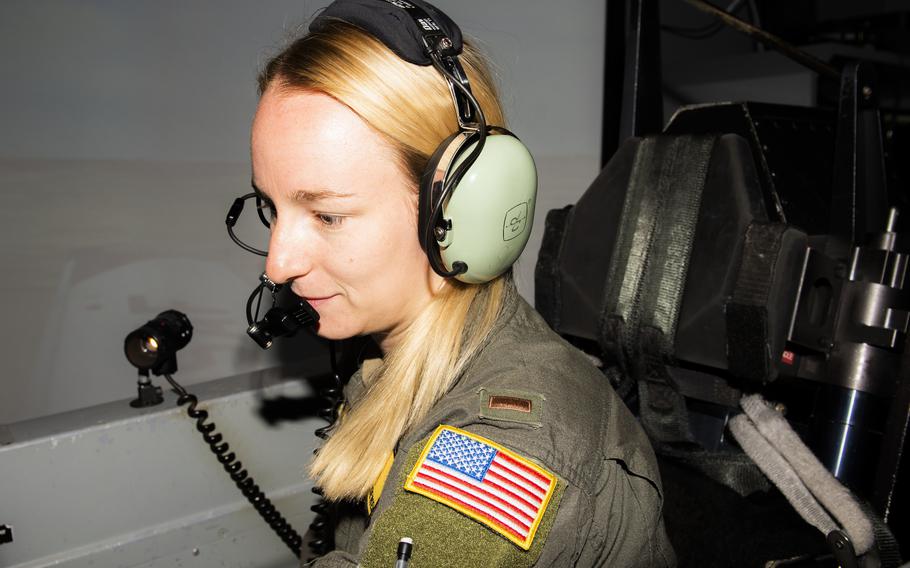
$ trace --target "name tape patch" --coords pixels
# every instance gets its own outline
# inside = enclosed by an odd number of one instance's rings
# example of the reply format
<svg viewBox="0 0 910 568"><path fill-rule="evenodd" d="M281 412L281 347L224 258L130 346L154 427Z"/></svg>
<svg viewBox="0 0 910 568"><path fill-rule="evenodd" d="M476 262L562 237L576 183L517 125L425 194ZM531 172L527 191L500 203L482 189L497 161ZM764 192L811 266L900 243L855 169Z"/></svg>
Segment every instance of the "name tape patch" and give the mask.
<svg viewBox="0 0 910 568"><path fill-rule="evenodd" d="M532 410L532 401L528 399L509 396L491 395L489 399L488 406L490 409L499 410L512 410L525 413L530 413Z"/></svg>

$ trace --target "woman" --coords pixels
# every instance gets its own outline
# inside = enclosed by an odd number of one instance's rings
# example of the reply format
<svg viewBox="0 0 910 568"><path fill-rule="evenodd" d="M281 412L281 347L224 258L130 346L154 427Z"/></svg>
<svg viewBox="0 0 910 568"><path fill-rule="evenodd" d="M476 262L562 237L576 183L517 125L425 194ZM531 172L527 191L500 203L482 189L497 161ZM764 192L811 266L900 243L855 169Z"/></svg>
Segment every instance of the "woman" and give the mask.
<svg viewBox="0 0 910 568"><path fill-rule="evenodd" d="M604 378L582 355L555 335L515 290L509 269L486 283L466 284L435 271L418 239L418 181L434 151L459 125L449 87L436 68L409 63L375 36L350 23L323 17L311 31L269 62L260 78L261 98L252 129L253 182L273 214L266 273L275 282L286 283L320 313L319 335L331 339L371 336L382 357L365 361L345 389L345 411L309 470L328 498L341 504L335 551L315 561L314 566L393 566L400 537L414 540L412 566L666 566L674 563L661 518L661 490L654 456L642 432ZM489 71L477 51L466 42L459 58L488 125L503 125L504 118ZM450 33L454 24L426 2L394 0L395 7L421 9ZM354 0L357 9L383 0ZM387 34L387 26L376 26L377 35Z"/></svg>

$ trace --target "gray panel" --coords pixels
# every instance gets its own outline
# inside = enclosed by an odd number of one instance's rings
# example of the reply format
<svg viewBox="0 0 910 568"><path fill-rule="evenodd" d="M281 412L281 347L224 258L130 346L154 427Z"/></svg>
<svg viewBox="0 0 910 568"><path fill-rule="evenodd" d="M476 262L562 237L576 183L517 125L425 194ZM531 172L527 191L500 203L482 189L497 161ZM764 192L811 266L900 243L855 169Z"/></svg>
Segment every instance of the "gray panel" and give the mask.
<svg viewBox="0 0 910 568"><path fill-rule="evenodd" d="M296 561L241 495L208 448L172 393L167 393L164 405L136 411L123 401L5 426L0 451L0 523L14 527L14 541L0 546L0 565L20 568L42 566L294 566ZM302 401L313 393L303 383L271 370L200 384L193 387L220 431L258 483L302 535L312 518L309 508L315 501L303 469L315 445L313 430L325 423L311 418L269 426L257 412L266 402L281 397Z"/></svg>

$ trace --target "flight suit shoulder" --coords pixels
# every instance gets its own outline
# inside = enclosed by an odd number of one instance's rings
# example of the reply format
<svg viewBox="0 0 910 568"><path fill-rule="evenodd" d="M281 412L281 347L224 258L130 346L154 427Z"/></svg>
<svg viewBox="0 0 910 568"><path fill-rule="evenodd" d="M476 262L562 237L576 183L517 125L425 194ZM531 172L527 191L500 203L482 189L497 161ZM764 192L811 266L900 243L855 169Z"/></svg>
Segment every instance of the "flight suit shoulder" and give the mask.
<svg viewBox="0 0 910 568"><path fill-rule="evenodd" d="M597 472L588 467L578 467L579 462L591 463L596 456L620 462L632 473L652 480L659 487L659 475L651 446L639 423L613 389L605 373L595 365L592 359L552 331L540 315L527 302L521 301L509 321L485 351L485 358L476 365L474 382L484 381L488 396L494 396L496 388L513 388L536 394L543 398L540 425L550 431L554 454L550 460L556 468L566 463L565 473L587 491Z"/></svg>
<svg viewBox="0 0 910 568"><path fill-rule="evenodd" d="M433 418L437 423L474 424L488 435L538 459L583 489L591 490L600 471L600 462L606 457L605 448L615 444L608 439L612 436L621 437L621 432L609 432L606 428L610 415L625 410L611 388L608 380L585 355L551 331L530 306L524 305L494 337L451 392L439 402L439 414Z"/></svg>

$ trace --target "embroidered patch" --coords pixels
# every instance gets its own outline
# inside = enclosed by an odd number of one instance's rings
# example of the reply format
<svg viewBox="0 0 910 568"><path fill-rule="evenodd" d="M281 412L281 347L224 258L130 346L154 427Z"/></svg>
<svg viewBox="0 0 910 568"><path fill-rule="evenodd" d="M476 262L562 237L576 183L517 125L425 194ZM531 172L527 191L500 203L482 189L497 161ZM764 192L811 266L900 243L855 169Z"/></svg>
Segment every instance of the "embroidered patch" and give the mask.
<svg viewBox="0 0 910 568"><path fill-rule="evenodd" d="M407 477L404 488L409 491L423 495L452 508L490 528L525 550L530 549L535 534L557 485L557 477L545 469L487 439L457 428L442 425L433 433L411 473Z"/></svg>
<svg viewBox="0 0 910 568"><path fill-rule="evenodd" d="M377 504L382 492L386 480L389 474L394 461L394 454L390 451L387 460L381 472L368 495L366 501L367 514L371 515Z"/></svg>
<svg viewBox="0 0 910 568"><path fill-rule="evenodd" d="M494 395L489 397L488 408L492 409L507 410L512 410L525 413L530 413L532 410L532 401L527 399L507 396L498 396Z"/></svg>
<svg viewBox="0 0 910 568"><path fill-rule="evenodd" d="M539 393L528 391L497 388L492 390L482 387L477 390L479 397L478 413L483 419L501 422L512 422L526 424L537 428L542 427L545 402L545 397Z"/></svg>

